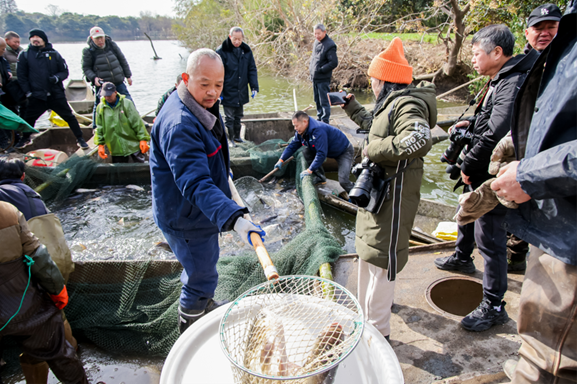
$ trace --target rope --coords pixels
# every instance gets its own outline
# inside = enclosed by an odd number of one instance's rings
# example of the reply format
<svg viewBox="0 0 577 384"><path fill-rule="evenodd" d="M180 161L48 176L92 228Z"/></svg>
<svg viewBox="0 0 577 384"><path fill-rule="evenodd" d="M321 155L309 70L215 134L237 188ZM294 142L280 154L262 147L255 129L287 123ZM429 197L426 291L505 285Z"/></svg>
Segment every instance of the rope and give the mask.
<svg viewBox="0 0 577 384"><path fill-rule="evenodd" d="M19 312L23 303L25 296L31 280L31 267L34 263L34 260L29 256L24 254L24 258L23 262L28 266L28 281L23 295L18 309L14 315L9 319L5 325L0 328L0 332L4 329Z"/></svg>

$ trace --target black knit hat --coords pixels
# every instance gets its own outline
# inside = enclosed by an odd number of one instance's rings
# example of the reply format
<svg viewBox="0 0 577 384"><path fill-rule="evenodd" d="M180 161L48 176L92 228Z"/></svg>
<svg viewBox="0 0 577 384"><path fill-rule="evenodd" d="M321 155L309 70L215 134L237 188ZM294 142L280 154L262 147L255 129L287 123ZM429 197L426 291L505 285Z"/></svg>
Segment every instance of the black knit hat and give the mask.
<svg viewBox="0 0 577 384"><path fill-rule="evenodd" d="M46 44L49 43L48 38L46 34L43 30L39 29L31 29L29 33L29 39L34 36L37 36L43 39Z"/></svg>
<svg viewBox="0 0 577 384"><path fill-rule="evenodd" d="M560 21L562 14L559 8L554 4L549 3L539 6L532 11L528 19L527 24L527 28L531 27L543 21L551 20L552 21Z"/></svg>

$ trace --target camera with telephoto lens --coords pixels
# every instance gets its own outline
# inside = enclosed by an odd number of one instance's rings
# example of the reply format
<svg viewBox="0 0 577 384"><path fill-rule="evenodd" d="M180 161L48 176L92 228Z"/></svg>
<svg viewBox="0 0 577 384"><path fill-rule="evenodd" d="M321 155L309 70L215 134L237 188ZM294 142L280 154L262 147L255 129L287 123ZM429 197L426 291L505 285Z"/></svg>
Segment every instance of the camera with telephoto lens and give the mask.
<svg viewBox="0 0 577 384"><path fill-rule="evenodd" d="M468 127L453 127L449 138L451 143L440 158L441 162L444 162L453 165L456 163L459 156L465 146L471 143L473 136L470 130L471 125Z"/></svg>
<svg viewBox="0 0 577 384"><path fill-rule="evenodd" d="M370 161L368 157L364 157L361 163L355 165L351 171L358 179L349 193L349 197L353 203L362 208L365 208L368 212L377 213L388 192L385 187L384 173L383 169L376 164Z"/></svg>

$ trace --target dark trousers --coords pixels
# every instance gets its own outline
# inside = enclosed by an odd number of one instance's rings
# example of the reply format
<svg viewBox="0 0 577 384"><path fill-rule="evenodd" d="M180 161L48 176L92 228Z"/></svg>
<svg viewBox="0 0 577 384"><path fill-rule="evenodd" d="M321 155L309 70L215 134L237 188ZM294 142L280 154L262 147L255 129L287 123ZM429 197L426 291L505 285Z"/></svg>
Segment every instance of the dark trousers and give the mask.
<svg viewBox="0 0 577 384"><path fill-rule="evenodd" d="M328 124L330 117L330 107L329 100L327 95L330 91L330 82L313 82L314 100L316 104L317 114L317 120L322 121Z"/></svg>
<svg viewBox="0 0 577 384"><path fill-rule="evenodd" d="M352 164L354 157L354 149L351 143L342 154L335 158L338 165L338 176L339 184L348 194L355 184L350 181L350 173ZM308 164L312 163L316 155L316 152L307 147L303 147L303 155ZM312 172L322 181L326 180L324 173L324 169L321 167Z"/></svg>
<svg viewBox="0 0 577 384"><path fill-rule="evenodd" d="M80 362L72 345L66 340L63 320L60 311L54 311L54 314L50 317L48 321L37 324L31 327L19 327L18 331L10 333L22 349L24 358L21 357L21 362L34 365L46 362L56 377L63 383L88 383L86 375L81 362Z"/></svg>
<svg viewBox="0 0 577 384"><path fill-rule="evenodd" d="M70 107L67 102L66 98L59 98L55 99L50 96L46 101L30 97L28 103L24 120L33 127L34 127L36 120L45 112L49 109L53 110L56 113L65 121L66 121L77 139L82 137L82 133L78 121L74 116ZM30 137L31 133L24 133L22 137Z"/></svg>
<svg viewBox="0 0 577 384"><path fill-rule="evenodd" d="M228 134L230 140L236 139L240 139L241 124L241 120L244 115L243 112L243 107L242 105L239 107L235 107L223 106L224 111L225 115L225 124Z"/></svg>
<svg viewBox="0 0 577 384"><path fill-rule="evenodd" d="M218 234L188 239L180 238L164 233L165 237L176 257L183 267L183 271L181 275L181 281L183 284L180 297L180 304L184 309L197 311L205 309L209 299L213 298L215 290L217 285L218 277L216 266L219 256Z"/></svg>
<svg viewBox="0 0 577 384"><path fill-rule="evenodd" d="M127 156L112 156L112 163L128 163L132 161L134 163L143 163L146 161L146 157L142 152L138 151L137 153L131 154Z"/></svg>
<svg viewBox="0 0 577 384"><path fill-rule="evenodd" d="M99 103L100 103L101 95L101 87L95 87L95 100L93 112L93 127L96 128L95 123L96 125L96 109ZM131 96L129 92L125 83L121 82L122 83L115 83L115 85L117 92L123 95L124 95L134 103L134 101Z"/></svg>
<svg viewBox="0 0 577 384"><path fill-rule="evenodd" d="M478 249L484 260L484 266L483 287L484 295L495 305L500 305L507 288L507 250L506 246L507 238L507 234L506 230L502 228L506 212L506 208L500 204L498 206L478 219L473 223L458 227L458 235L456 245L456 255L461 260L469 260L476 242Z"/></svg>

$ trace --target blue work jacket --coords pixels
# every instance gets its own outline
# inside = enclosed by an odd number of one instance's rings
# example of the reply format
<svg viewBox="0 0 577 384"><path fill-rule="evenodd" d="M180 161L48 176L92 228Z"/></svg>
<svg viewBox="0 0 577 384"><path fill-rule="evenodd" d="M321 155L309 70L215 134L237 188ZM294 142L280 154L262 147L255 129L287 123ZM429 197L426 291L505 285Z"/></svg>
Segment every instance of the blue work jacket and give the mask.
<svg viewBox="0 0 577 384"><path fill-rule="evenodd" d="M151 148L150 163L153 199L152 203L154 219L161 230L176 237L187 238L210 235L231 229L225 226L233 216L244 210L232 200L228 182L229 172L229 158L226 136L223 131L219 141L214 131L218 128L220 131L224 125L218 111L218 102L209 110L214 116L218 116L214 127L206 128L185 103L191 104L191 100L196 103L182 83L180 88L170 96L157 117L151 133ZM183 89L187 94L183 103L181 96ZM194 108L203 108L197 103Z"/></svg>
<svg viewBox="0 0 577 384"><path fill-rule="evenodd" d="M281 158L284 161L294 154L300 147L305 146L316 152L315 158L309 167L312 172L321 167L326 158L336 158L343 154L350 144L348 139L345 134L338 129L328 124L309 118L309 125L302 136L295 132L295 136L293 140L282 153Z"/></svg>

